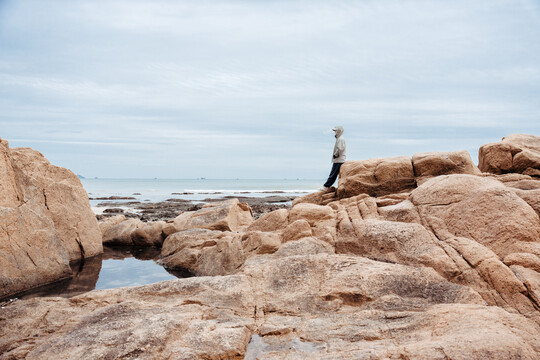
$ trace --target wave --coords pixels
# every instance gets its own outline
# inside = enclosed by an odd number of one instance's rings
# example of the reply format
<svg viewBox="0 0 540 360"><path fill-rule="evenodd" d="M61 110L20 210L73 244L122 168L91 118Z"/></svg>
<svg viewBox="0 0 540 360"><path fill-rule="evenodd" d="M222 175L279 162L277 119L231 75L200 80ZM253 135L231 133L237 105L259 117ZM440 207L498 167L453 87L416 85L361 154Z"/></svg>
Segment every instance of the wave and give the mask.
<svg viewBox="0 0 540 360"><path fill-rule="evenodd" d="M255 190L233 189L235 190L227 189L185 189L184 192L172 193L170 194L175 195L179 195L202 194L250 194L254 193L261 194L288 194L295 193L293 194L306 193L310 193L316 190L297 189L285 190L282 189L278 190Z"/></svg>

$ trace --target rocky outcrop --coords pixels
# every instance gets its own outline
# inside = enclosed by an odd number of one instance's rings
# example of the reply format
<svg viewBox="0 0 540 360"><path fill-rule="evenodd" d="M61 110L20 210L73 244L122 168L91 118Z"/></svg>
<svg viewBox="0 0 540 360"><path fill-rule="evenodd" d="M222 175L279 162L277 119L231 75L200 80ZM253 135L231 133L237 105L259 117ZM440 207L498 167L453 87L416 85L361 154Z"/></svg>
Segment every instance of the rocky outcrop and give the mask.
<svg viewBox="0 0 540 360"><path fill-rule="evenodd" d="M481 171L497 174L512 173L519 173L534 176L540 176L540 137L533 135L513 134L503 138L500 142L483 145L479 149L479 167Z"/></svg>
<svg viewBox="0 0 540 360"><path fill-rule="evenodd" d="M15 171L19 175L17 181L21 184L22 196L22 201L31 206L39 204L44 204L62 242L68 251L71 261L93 256L102 252L101 237L96 218L90 206L87 194L77 176L70 170L52 165L40 152L29 148L16 148L11 150L12 163Z"/></svg>
<svg viewBox="0 0 540 360"><path fill-rule="evenodd" d="M164 229L165 234L169 235L179 231L197 228L212 230L229 231L234 231L245 230L254 221L251 209L247 204L239 202L237 198L220 202L212 203L204 206L200 210L192 212L185 212L176 217L172 223L167 225Z"/></svg>
<svg viewBox="0 0 540 360"><path fill-rule="evenodd" d="M272 255L249 258L241 274L173 280L145 286L93 292L70 299L50 298L15 302L2 309L0 321L0 359L39 358L83 358L196 359L274 358L355 359L367 356L372 359L400 358L423 359L463 358L472 359L500 358L511 359L535 359L540 351L539 327L536 323L497 307L487 307L475 290L448 282L431 269L379 262L356 256L318 254L283 257Z"/></svg>
<svg viewBox="0 0 540 360"><path fill-rule="evenodd" d="M10 149L7 141L0 139L0 260L1 278L0 297L71 276L69 262L96 255L102 252L101 234L95 217L90 207L87 195L76 175L70 171L50 164L40 152L26 148Z"/></svg>
<svg viewBox="0 0 540 360"><path fill-rule="evenodd" d="M349 161L343 164L340 171L339 185L337 189L331 188L326 191L319 191L293 200L293 206L300 203L312 203L320 205L327 205L340 199L348 198L362 194L379 197L410 191L422 183L433 177L450 174L462 174L481 175L480 171L473 162L468 152L463 150L454 152L436 152L420 153L413 155L412 159L405 156L364 160L360 161Z"/></svg>
<svg viewBox="0 0 540 360"><path fill-rule="evenodd" d="M431 177L452 174L464 174L479 175L480 171L473 162L470 155L467 151L463 150L464 151L450 152L438 152L420 153L413 155L412 160L415 175L417 183L421 183Z"/></svg>
<svg viewBox="0 0 540 360"><path fill-rule="evenodd" d="M359 161L350 161L346 162L341 166L339 183L337 194L339 198L346 198L364 193L373 196L379 196L402 191L414 188L416 184L411 158L404 156L399 157L374 159Z"/></svg>
<svg viewBox="0 0 540 360"><path fill-rule="evenodd" d="M136 246L161 246L164 240L165 236L163 229L166 224L164 221L144 222L138 219L128 219L122 215L118 215L107 219L99 224L102 232L103 245Z"/></svg>
<svg viewBox="0 0 540 360"><path fill-rule="evenodd" d="M178 232L168 236L163 244L160 263L167 268L181 270L186 269L198 275L209 276L224 275L234 273L243 263L245 259L242 249L241 235L233 232L202 229L191 229Z"/></svg>

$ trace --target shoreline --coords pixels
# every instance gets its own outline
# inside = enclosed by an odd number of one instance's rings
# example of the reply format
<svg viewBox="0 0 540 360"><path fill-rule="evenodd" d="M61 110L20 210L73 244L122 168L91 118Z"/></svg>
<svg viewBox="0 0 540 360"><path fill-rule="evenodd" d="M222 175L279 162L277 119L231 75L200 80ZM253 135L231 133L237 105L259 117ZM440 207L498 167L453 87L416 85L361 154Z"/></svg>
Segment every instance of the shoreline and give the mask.
<svg viewBox="0 0 540 360"><path fill-rule="evenodd" d="M91 207L99 222L115 215L123 215L129 218L137 218L144 222L153 221L170 221L182 213L188 211L195 211L200 209L205 205L211 203L224 201L237 198L240 202L248 204L253 212L253 216L256 220L261 216L269 212L280 209L290 209L292 205L292 201L299 196L295 196L283 195L286 191L282 191L276 195L271 195L263 197L249 196L236 196L230 195L222 197L212 198L207 198L200 200L192 200L181 198L170 198L163 201L139 201L132 197L124 197L118 196L90 198L91 201L101 201ZM267 194L276 194L275 192L264 193ZM253 192L246 192L250 194Z"/></svg>

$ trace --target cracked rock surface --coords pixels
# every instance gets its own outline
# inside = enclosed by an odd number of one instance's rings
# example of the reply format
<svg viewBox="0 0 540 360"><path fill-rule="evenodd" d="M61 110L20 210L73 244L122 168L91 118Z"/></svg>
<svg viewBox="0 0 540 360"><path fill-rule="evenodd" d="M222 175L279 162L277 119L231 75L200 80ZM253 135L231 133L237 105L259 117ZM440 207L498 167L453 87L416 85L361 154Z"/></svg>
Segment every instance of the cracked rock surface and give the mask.
<svg viewBox="0 0 540 360"><path fill-rule="evenodd" d="M67 169L51 165L40 152L27 148L18 148L10 149L7 141L0 139L0 268L2 272L0 279L0 297L71 276L69 262L96 255L102 252L101 233L89 203L87 194L76 175Z"/></svg>

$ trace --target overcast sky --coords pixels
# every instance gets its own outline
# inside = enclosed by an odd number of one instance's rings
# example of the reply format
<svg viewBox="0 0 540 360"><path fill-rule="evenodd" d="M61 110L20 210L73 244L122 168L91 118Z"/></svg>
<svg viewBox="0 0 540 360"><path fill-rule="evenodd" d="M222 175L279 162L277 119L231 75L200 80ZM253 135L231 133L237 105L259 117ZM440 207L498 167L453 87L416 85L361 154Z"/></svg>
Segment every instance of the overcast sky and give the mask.
<svg viewBox="0 0 540 360"><path fill-rule="evenodd" d="M0 0L0 137L9 140L11 147L28 146L41 151L51 162L88 177L239 178L326 178L330 169L334 125L344 125L349 160L405 155L411 156L417 152L468 150L476 161L478 147L512 133L540 134L540 2L536 0L440 0L306 1L282 0L166 1L106 0L100 1Z"/></svg>

